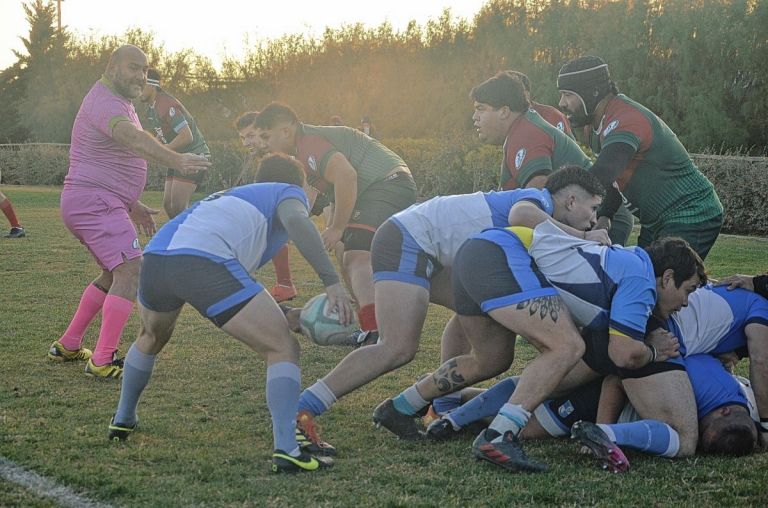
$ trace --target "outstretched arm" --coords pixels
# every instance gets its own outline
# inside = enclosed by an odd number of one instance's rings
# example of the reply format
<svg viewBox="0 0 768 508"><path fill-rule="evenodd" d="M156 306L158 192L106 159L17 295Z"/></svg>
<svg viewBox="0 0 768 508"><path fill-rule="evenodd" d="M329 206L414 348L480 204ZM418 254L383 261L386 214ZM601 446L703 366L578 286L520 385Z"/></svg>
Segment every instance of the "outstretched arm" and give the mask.
<svg viewBox="0 0 768 508"><path fill-rule="evenodd" d="M112 131L112 136L115 141L128 149L138 156L188 174L203 170L207 170L211 164L205 157L193 154L181 154L167 148L161 144L153 137L145 131L138 129L129 121L118 121Z"/></svg>

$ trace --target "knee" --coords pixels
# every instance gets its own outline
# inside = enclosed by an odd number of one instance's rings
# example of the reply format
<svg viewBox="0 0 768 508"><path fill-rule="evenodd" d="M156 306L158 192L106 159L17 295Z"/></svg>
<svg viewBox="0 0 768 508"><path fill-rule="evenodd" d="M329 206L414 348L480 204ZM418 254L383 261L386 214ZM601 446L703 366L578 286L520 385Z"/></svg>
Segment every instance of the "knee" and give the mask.
<svg viewBox="0 0 768 508"><path fill-rule="evenodd" d="M390 344L386 344L386 341L382 341L379 345L383 350L380 356L386 363L386 365L391 370L398 368L411 362L415 357L417 350L417 346L400 344L396 345Z"/></svg>

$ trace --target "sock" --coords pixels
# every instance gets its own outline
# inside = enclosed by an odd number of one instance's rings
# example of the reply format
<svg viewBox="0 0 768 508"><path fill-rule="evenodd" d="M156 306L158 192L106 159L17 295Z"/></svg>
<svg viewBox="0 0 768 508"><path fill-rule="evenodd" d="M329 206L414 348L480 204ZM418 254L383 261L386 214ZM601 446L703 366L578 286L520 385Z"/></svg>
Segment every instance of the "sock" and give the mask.
<svg viewBox="0 0 768 508"><path fill-rule="evenodd" d="M369 304L364 306L359 310L358 314L358 318L360 326L363 331L369 331L378 330L375 313L375 304Z"/></svg>
<svg viewBox="0 0 768 508"><path fill-rule="evenodd" d="M662 422L654 420L641 420L636 422L615 424L598 424L617 445L652 454L667 457L675 457L679 450L679 435L673 428Z"/></svg>
<svg viewBox="0 0 768 508"><path fill-rule="evenodd" d="M432 403L433 410L439 415L443 415L457 408L461 405L461 392L455 392L444 396L440 397L433 400Z"/></svg>
<svg viewBox="0 0 768 508"><path fill-rule="evenodd" d="M522 406L515 404L505 403L499 411L498 415L494 419L488 429L499 432L499 440L506 432L511 431L514 435L519 435L520 431L524 428L530 418L531 413L522 408Z"/></svg>
<svg viewBox="0 0 768 508"><path fill-rule="evenodd" d="M77 309L69 326L59 341L66 349L74 351L80 348L82 343L83 337L88 326L101 309L107 294L93 284L89 284L85 289L82 295Z"/></svg>
<svg viewBox="0 0 768 508"><path fill-rule="evenodd" d="M394 398L393 402L395 409L404 414L409 415L414 415L419 411L429 405L429 401L423 399L414 385L413 385Z"/></svg>
<svg viewBox="0 0 768 508"><path fill-rule="evenodd" d="M301 382L300 370L297 364L287 362L278 362L268 366L266 390L267 404L271 414L273 429L274 449L284 451L295 457L298 453L298 444L295 438L296 421Z"/></svg>
<svg viewBox="0 0 768 508"><path fill-rule="evenodd" d="M314 416L319 416L329 409L337 400L336 396L332 392L322 380L318 380L317 382L303 391L299 399L299 404L298 408L299 412L306 411L310 412Z"/></svg>
<svg viewBox="0 0 768 508"><path fill-rule="evenodd" d="M509 399L514 391L519 377L510 377L494 385L483 393L465 403L458 408L447 415L447 417L453 424L455 429L457 430L475 421L498 414L501 409Z"/></svg>
<svg viewBox="0 0 768 508"><path fill-rule="evenodd" d="M156 356L143 353L138 349L134 343L129 349L125 357L121 391L118 406L115 414L114 421L118 423L129 425L134 425L137 420L136 410L140 396L147 385L152 374Z"/></svg>
<svg viewBox="0 0 768 508"><path fill-rule="evenodd" d="M293 286L289 260L289 253L288 246L284 245L274 256L272 260L275 272L277 283L284 286Z"/></svg>
<svg viewBox="0 0 768 508"><path fill-rule="evenodd" d="M8 220L12 228L18 228L22 227L16 215L10 199L6 199L0 204L0 208Z"/></svg>
<svg viewBox="0 0 768 508"><path fill-rule="evenodd" d="M91 360L94 365L99 366L105 365L112 362L113 354L117 349L119 344L122 332L131 314L133 306L133 301L114 295L107 294L102 309L102 320L100 334Z"/></svg>

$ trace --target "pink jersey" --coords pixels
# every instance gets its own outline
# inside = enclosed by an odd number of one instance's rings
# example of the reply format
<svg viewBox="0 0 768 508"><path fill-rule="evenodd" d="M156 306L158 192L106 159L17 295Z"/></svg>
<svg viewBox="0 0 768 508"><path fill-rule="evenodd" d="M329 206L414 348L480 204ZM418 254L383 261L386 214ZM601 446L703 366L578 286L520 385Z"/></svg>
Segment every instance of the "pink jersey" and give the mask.
<svg viewBox="0 0 768 508"><path fill-rule="evenodd" d="M146 183L147 171L147 162L112 139L113 128L119 121L130 121L141 131L141 125L132 103L115 91L112 84L106 77L102 77L91 89L84 99L74 122L71 139L70 166L64 181L65 188L78 189L89 188L103 190L115 194L128 208L138 200Z"/></svg>

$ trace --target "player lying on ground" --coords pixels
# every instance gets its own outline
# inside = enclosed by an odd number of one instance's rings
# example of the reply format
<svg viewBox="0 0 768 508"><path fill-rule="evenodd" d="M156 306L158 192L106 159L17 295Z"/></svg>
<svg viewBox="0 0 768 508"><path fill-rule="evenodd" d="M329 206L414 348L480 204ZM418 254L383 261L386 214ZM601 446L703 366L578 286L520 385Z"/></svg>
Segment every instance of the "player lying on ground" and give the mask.
<svg viewBox="0 0 768 508"><path fill-rule="evenodd" d="M257 178L258 182L279 182L251 184L216 193L197 203L161 228L146 247L139 285L141 328L138 338L128 351L119 404L109 427L109 440L125 440L138 424L136 410L140 396L149 381L157 355L169 341L184 303L188 303L225 332L250 347L265 359L267 364L266 399L272 418L274 442L273 471L311 471L330 466L332 462L324 458L318 459L298 445L304 440L295 426L300 385L299 346L277 304L260 283L248 274L264 264L290 239L322 280L331 305L338 309L341 322L349 323L353 313L349 297L324 249L318 232L308 216L308 202L303 189L304 177L300 163L283 155L266 158L261 164Z"/></svg>

